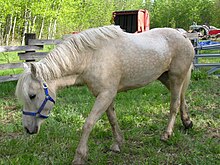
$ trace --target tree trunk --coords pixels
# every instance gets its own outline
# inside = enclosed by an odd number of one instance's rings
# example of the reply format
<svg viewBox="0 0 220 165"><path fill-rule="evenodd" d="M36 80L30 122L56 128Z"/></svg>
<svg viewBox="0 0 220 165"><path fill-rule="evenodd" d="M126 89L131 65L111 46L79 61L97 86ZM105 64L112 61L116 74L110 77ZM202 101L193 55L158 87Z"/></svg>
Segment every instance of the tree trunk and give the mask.
<svg viewBox="0 0 220 165"><path fill-rule="evenodd" d="M15 38L15 30L17 18L15 15L14 20L12 30L12 36L11 41L13 42Z"/></svg>
<svg viewBox="0 0 220 165"><path fill-rule="evenodd" d="M51 38L54 39L55 38L56 30L57 23L57 19L55 19L54 22L52 31L52 35Z"/></svg>
<svg viewBox="0 0 220 165"><path fill-rule="evenodd" d="M28 10L27 15L28 29L28 33L31 33L32 24L31 23L31 13L32 15L31 11L29 11Z"/></svg>
<svg viewBox="0 0 220 165"><path fill-rule="evenodd" d="M51 38L54 39L56 34L57 20L59 16L60 12L59 12L62 6L62 3L65 1L62 0L57 8L56 13L56 17L54 19L53 27L51 35Z"/></svg>
<svg viewBox="0 0 220 165"><path fill-rule="evenodd" d="M52 19L51 17L50 22L48 28L48 32L47 39L51 39L52 33L51 27L52 25Z"/></svg>
<svg viewBox="0 0 220 165"><path fill-rule="evenodd" d="M32 19L31 29L31 33L34 33L35 31L35 25L37 16L34 16L33 21Z"/></svg>
<svg viewBox="0 0 220 165"><path fill-rule="evenodd" d="M0 21L0 45L3 45L3 34L2 23Z"/></svg>
<svg viewBox="0 0 220 165"><path fill-rule="evenodd" d="M44 25L45 17L43 17L42 21L39 35L38 39L41 39L43 32Z"/></svg>
<svg viewBox="0 0 220 165"><path fill-rule="evenodd" d="M24 24L22 36L22 45L26 44L25 43L25 33L27 33L28 20L27 19L27 11L28 13L27 9L25 9L24 18Z"/></svg>
<svg viewBox="0 0 220 165"><path fill-rule="evenodd" d="M12 16L10 13L7 17L7 23L6 21L7 26L6 24L6 30L5 41L6 45L9 45L9 40L12 27Z"/></svg>

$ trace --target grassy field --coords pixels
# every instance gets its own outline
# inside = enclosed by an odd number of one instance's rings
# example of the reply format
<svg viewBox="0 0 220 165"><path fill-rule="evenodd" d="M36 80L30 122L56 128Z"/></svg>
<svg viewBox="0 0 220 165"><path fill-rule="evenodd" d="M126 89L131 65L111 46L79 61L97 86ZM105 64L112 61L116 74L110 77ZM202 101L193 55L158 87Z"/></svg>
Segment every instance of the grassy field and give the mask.
<svg viewBox="0 0 220 165"><path fill-rule="evenodd" d="M156 164L209 165L220 164L220 87L220 81L214 76L208 77L204 70L200 70L193 73L193 78L188 91L187 96L191 117L194 123L194 127L189 130L184 130L178 115L173 135L169 141L165 143L160 140L160 136L167 124L169 108L169 100L170 94L159 82L155 82L144 88L118 94L116 101L116 111L121 128L124 134L125 140L121 153L114 153L109 150L112 140L111 128L105 115L101 118L94 128L89 141L89 159L87 164L107 165L141 165ZM70 165L80 138L81 128L94 102L94 98L89 92L86 87L71 87L65 88L59 91L56 105L48 119L44 123L39 134L30 136L24 133L21 121L21 105L19 105L14 95L16 82L9 82L5 83L0 83L0 164L5 165L46 165L50 164L61 165ZM17 53L0 53L0 63L14 62L18 61ZM20 73L23 70L16 69L0 71L0 75L4 75ZM219 59L202 59L201 62L219 62Z"/></svg>
<svg viewBox="0 0 220 165"><path fill-rule="evenodd" d="M105 115L98 122L92 132L89 141L89 159L87 163L91 165L128 165L132 164L137 165L159 164L206 165L213 165L220 164L220 81L215 77L207 77L201 71L193 74L193 78L188 91L187 96L191 117L194 123L194 127L189 130L184 130L178 114L173 136L167 143L160 141L160 136L166 126L168 118L169 102L169 93L159 82L155 82L144 88L118 94L116 101L116 111L121 128L124 134L125 140L121 153L114 153L109 150L112 140L111 128ZM52 111L51 115L44 123L39 134L30 136L24 133L21 121L21 105L19 105L14 95L16 82L0 83L0 164L5 165L47 165L51 164L60 165L66 165L71 164L75 150L79 141L81 132L81 128L94 102L94 98L89 92L86 87L70 87L62 89L58 93L57 103Z"/></svg>

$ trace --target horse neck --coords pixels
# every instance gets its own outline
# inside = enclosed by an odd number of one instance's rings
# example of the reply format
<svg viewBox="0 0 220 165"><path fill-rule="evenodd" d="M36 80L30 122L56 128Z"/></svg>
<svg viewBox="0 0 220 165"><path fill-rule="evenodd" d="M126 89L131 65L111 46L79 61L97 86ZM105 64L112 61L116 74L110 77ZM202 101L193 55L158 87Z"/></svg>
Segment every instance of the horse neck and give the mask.
<svg viewBox="0 0 220 165"><path fill-rule="evenodd" d="M52 80L47 81L47 83L51 88L52 86L52 89L53 91L57 91L57 89L68 86L77 85L84 85L83 81L81 80L79 75L70 75L72 76L67 76Z"/></svg>
<svg viewBox="0 0 220 165"><path fill-rule="evenodd" d="M83 72L83 71L86 65L85 62L86 60L87 62L85 52L80 53L80 55L69 50L68 51L58 50L55 50L48 54L48 56L40 61L39 62L39 71L44 80L52 80L59 79L63 77L65 77L69 75L78 75Z"/></svg>

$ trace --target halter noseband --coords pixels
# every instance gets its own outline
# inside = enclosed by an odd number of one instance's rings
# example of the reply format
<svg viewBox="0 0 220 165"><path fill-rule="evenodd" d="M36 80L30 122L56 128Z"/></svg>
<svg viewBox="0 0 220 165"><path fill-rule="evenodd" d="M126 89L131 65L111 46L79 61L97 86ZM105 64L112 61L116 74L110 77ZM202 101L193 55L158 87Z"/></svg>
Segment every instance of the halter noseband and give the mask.
<svg viewBox="0 0 220 165"><path fill-rule="evenodd" d="M23 111L23 115L36 116L40 118L44 118L45 119L49 117L49 115L45 115L41 114L41 112L44 108L48 100L49 101L50 101L54 103L55 105L55 102L53 98L49 95L48 88L46 84L47 83L43 83L43 87L45 95L45 98L43 102L37 112L27 112Z"/></svg>

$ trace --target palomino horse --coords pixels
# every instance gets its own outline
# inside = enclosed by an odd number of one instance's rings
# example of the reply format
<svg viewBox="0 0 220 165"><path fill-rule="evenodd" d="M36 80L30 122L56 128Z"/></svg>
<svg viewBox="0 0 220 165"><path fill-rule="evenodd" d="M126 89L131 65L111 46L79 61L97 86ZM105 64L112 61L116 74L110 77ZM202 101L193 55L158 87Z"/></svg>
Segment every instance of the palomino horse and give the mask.
<svg viewBox="0 0 220 165"><path fill-rule="evenodd" d="M188 114L187 106L185 100L185 93L190 79L191 67L194 55L194 50L189 40L182 35L176 30L167 28L155 29L145 32L137 34L129 34L124 32L117 26L111 26L90 29L74 35L59 45L43 59L38 62L32 64L28 67L20 78L17 85L16 94L23 105L23 123L24 127L29 134L38 133L41 124L48 115L55 103L57 89L64 86L78 84L85 84L96 98L96 100L91 111L86 120L82 129L82 135L74 157L73 164L84 164L87 158L88 152L88 139L93 127L99 118L106 112L113 131L114 141L112 148L113 151L119 151L123 141L123 136L119 127L114 109L114 100L118 92L126 91L132 89L144 86L157 79L161 81L171 92L170 113L168 125L161 138L162 140L166 140L170 137L172 133L177 112L180 107L182 123L187 129L193 126Z"/></svg>

